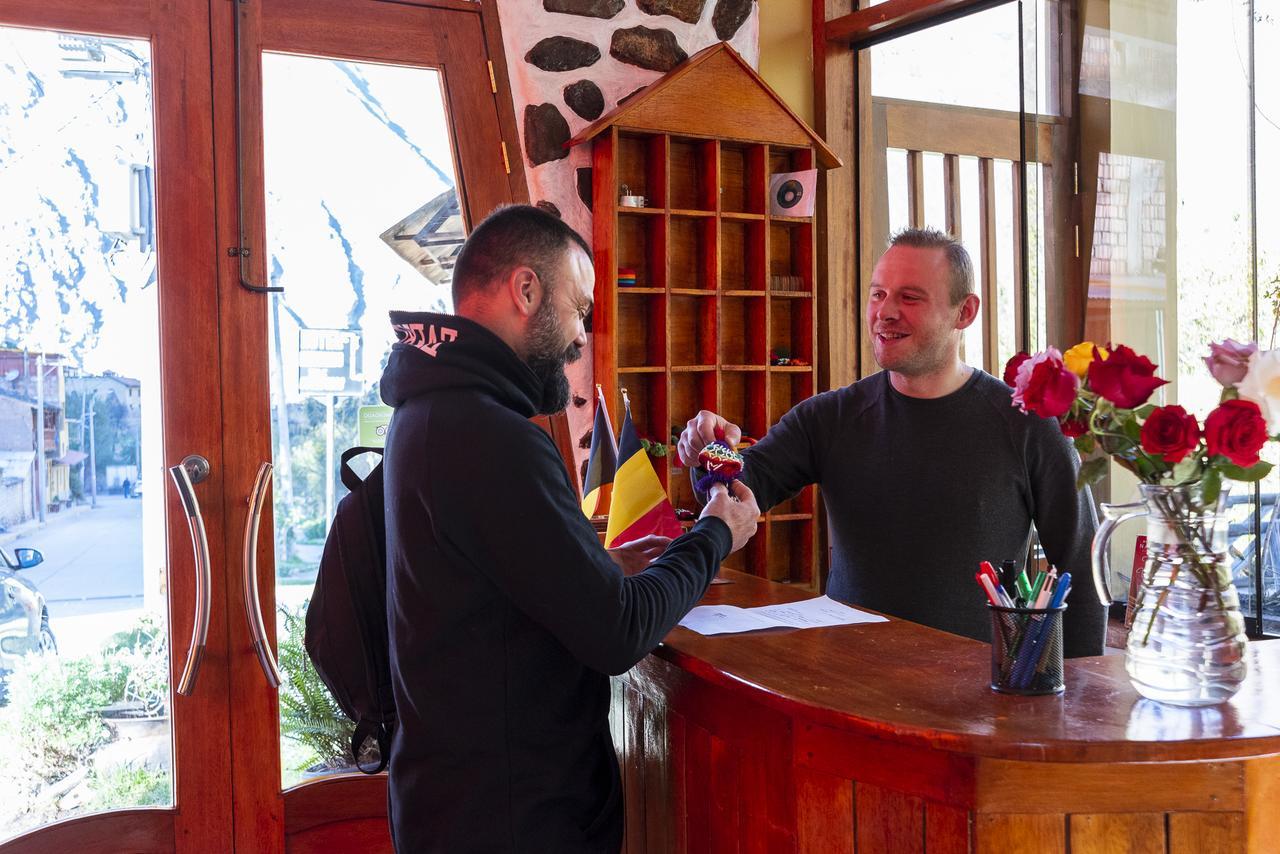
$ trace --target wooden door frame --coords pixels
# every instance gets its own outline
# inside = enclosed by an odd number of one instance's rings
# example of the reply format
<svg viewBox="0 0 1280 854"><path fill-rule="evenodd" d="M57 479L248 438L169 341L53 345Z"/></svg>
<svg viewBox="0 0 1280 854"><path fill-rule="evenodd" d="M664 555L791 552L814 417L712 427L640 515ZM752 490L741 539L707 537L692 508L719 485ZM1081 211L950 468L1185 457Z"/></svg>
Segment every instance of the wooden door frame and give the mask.
<svg viewBox="0 0 1280 854"><path fill-rule="evenodd" d="M203 508L212 561L211 610L207 644L192 697L171 694L174 802L173 808L122 810L66 820L29 832L1 846L3 852L65 850L87 853L128 850L202 852L230 837L231 812L227 645L224 528L220 511L224 481L222 438L216 409L221 381L217 356L219 341L215 275L213 179L209 166L213 161L209 67L208 11L204 0L121 0L108 5L51 0L8 0L1 13L4 25L150 40L152 48L152 84L157 218L157 259L164 459L167 467L196 452L211 463L211 477L195 488ZM194 617L195 567L184 511L164 472L153 478L165 490L171 692L185 665Z"/></svg>
<svg viewBox="0 0 1280 854"><path fill-rule="evenodd" d="M499 203L528 201L528 191L502 52L496 2L459 0L406 3L355 0L269 0L248 4L209 0L212 18L215 164L217 175L218 247L239 246L234 14L242 14L242 51L256 60L263 50L440 68L444 78L445 107L451 117L466 117L451 124L460 203L469 226ZM238 560L227 562L227 614L234 664L231 674L231 751L236 760L231 771L236 799L235 849L256 852L344 850L356 840L367 850L377 850L379 829L386 831L386 777L355 774L327 777L281 792L278 695L267 684L250 644ZM240 287L240 260L218 253L218 310L223 326L223 373L241 385L234 394L224 389L222 425L227 463L223 548L229 556L241 554L248 496L261 462L273 459L266 338L269 297ZM263 203L263 148L260 61L242 65L241 108L245 122L245 214L250 245L249 281L265 285L267 260ZM266 533L257 542L258 587L263 615L275 614L273 537ZM271 501L262 512L262 531L274 531ZM266 619L268 640L275 649L275 619ZM504 172L501 143L506 143L511 172ZM485 61L492 58L494 69L492 88Z"/></svg>

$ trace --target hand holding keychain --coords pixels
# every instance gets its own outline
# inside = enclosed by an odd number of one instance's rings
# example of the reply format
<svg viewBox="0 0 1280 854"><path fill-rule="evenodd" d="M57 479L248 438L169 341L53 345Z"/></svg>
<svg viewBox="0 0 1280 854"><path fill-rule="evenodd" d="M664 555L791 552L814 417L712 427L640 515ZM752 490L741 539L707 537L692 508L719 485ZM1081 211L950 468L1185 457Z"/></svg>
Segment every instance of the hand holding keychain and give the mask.
<svg viewBox="0 0 1280 854"><path fill-rule="evenodd" d="M699 454L699 466L706 472L697 482L696 487L699 492L707 492L716 482L727 485L741 477L744 465L744 460L741 454L727 443L723 429L716 428L716 440L706 445Z"/></svg>

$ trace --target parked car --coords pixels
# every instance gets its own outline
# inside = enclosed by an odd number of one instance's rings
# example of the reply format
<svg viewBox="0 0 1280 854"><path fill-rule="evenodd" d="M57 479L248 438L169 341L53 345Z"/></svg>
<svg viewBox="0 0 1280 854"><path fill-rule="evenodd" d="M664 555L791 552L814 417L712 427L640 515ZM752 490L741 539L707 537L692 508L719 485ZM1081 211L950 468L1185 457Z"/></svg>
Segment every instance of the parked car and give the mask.
<svg viewBox="0 0 1280 854"><path fill-rule="evenodd" d="M50 626L48 611L44 597L33 583L17 574L41 563L44 557L38 549L18 548L11 553L0 547L0 699L4 694L4 684L20 658L33 653L54 654L57 650L56 640Z"/></svg>

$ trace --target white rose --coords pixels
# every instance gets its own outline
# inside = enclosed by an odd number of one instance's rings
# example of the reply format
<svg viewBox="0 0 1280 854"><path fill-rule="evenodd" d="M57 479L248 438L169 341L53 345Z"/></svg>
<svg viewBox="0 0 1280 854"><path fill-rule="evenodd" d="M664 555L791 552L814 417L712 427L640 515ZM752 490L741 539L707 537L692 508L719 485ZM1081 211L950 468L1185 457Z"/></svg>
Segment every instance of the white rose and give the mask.
<svg viewBox="0 0 1280 854"><path fill-rule="evenodd" d="M1268 433L1273 436L1280 432L1280 349L1256 352L1250 357L1246 374L1237 387L1238 394L1243 399L1251 401L1257 404L1267 424Z"/></svg>

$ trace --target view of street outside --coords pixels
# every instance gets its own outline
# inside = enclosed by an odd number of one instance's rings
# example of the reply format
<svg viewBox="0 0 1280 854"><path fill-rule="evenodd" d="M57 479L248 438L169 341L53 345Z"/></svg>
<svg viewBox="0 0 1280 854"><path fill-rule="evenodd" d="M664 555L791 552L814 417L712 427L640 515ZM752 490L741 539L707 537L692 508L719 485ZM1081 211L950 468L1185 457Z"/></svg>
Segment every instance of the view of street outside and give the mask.
<svg viewBox="0 0 1280 854"><path fill-rule="evenodd" d="M133 624L146 612L142 567L142 499L119 494L99 495L96 509L84 503L50 517L45 526L33 528L29 532L0 534L0 549L17 545L39 549L45 558L41 564L22 573L22 577L36 585L45 598L50 621L61 656L77 657L92 653L122 625ZM159 610L161 603L155 602L152 609Z"/></svg>

